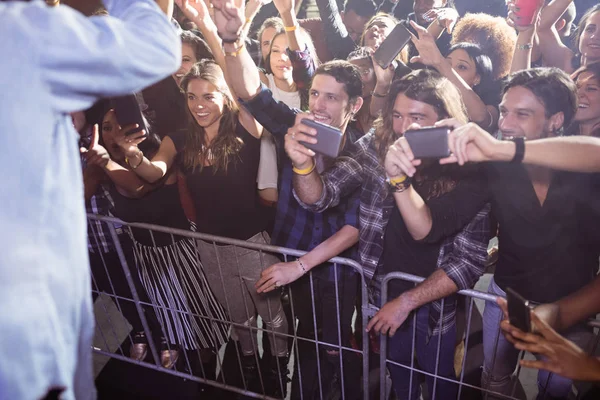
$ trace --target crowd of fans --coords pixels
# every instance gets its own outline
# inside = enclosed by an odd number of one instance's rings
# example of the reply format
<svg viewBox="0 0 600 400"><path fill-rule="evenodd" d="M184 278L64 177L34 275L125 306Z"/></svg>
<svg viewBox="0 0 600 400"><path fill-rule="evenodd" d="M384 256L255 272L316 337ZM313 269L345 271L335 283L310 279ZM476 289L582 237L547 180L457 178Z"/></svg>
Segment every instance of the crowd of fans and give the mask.
<svg viewBox="0 0 600 400"><path fill-rule="evenodd" d="M121 126L110 100L101 100L87 110L73 114L73 122L80 135L86 206L90 213L307 251L306 255L288 263L266 253L133 229L120 231L119 239L128 256L140 299L159 306L144 311L158 337L147 338L134 306L122 310L136 332L129 356L139 361L147 358L149 340L160 342L162 366L181 369L181 352L202 355L190 373L215 371L217 350L233 336L239 348L243 379L249 389L277 397L285 396L292 328L299 336L331 343L317 351L313 342L298 342L299 354L292 379L291 398L318 398L343 389L346 398L362 398L360 363L352 352L338 353L338 345L351 348L363 329L353 329L353 314L360 309L359 275L326 261L339 255L359 261L369 285L370 302L380 308L366 328L368 336L389 335L387 359L409 365L414 356L421 369L449 380L426 379L429 395L439 399L456 399L455 346L464 339L457 332L457 290L472 288L485 271L490 238L498 236L498 260L488 292L503 298L510 287L539 307L533 313L534 333L521 331L507 323L505 303L486 303L483 319L484 357L481 388L511 396L520 349L535 353L539 361L521 361L522 365L538 368L539 399L568 398L574 380L600 380L600 362L583 351L592 336L585 319L600 310L596 277L600 253L598 141L584 137L600 137L600 6L572 0L540 0L532 21L522 20L518 4L493 1L383 0L316 1L321 19L299 19L295 0L273 0L277 15L261 14L262 0L176 0L182 52L181 66L173 75L135 94L148 122L146 131L128 134L135 126ZM89 250L95 289L128 292L107 224L89 221ZM408 130L432 126L449 127L451 156L441 160L417 160L403 134ZM303 143L315 143L315 130L302 122L307 119L332 126L344 132L339 157L334 159L311 151ZM410 29L413 38L387 69L380 67L372 55L398 23ZM411 370L393 365L388 367L397 399L419 399L420 385L411 384ZM395 270L427 278L419 286L392 280L387 301L381 302L381 280ZM269 332L262 360L257 351L256 325L259 315ZM290 289L296 322L291 316L283 287ZM107 18L100 9L93 18Z"/></svg>

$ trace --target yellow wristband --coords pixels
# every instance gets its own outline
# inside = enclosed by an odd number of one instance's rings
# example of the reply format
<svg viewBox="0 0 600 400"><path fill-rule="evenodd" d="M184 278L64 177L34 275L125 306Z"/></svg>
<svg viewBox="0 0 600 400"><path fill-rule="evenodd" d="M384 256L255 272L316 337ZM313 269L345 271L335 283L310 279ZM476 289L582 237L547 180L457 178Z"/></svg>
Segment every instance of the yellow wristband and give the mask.
<svg viewBox="0 0 600 400"><path fill-rule="evenodd" d="M225 56L238 57L241 52L244 47L245 47L245 43L242 43L238 49L236 51L232 52L228 52L224 50L223 51Z"/></svg>
<svg viewBox="0 0 600 400"><path fill-rule="evenodd" d="M407 175L400 175L400 176L388 178L388 183L393 186L402 183L407 180Z"/></svg>
<svg viewBox="0 0 600 400"><path fill-rule="evenodd" d="M286 32L291 32L297 30L298 26L299 25L294 25L290 27L284 27L284 28Z"/></svg>
<svg viewBox="0 0 600 400"><path fill-rule="evenodd" d="M311 166L307 168L303 169L298 169L295 167L293 167L293 172L299 175L304 176L309 175L315 169L316 165L314 162L313 162Z"/></svg>

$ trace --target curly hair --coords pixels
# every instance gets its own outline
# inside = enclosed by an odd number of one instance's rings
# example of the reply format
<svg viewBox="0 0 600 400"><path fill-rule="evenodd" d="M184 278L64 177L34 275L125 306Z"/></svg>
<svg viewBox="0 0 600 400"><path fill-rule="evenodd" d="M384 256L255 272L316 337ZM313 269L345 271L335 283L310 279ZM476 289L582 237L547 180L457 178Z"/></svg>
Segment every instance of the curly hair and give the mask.
<svg viewBox="0 0 600 400"><path fill-rule="evenodd" d="M488 55L492 62L494 79L499 79L503 78L509 74L517 37L515 30L509 26L505 19L500 17L496 17L482 13L468 13L458 21L453 31L451 45L462 42L468 42L478 44L486 55Z"/></svg>

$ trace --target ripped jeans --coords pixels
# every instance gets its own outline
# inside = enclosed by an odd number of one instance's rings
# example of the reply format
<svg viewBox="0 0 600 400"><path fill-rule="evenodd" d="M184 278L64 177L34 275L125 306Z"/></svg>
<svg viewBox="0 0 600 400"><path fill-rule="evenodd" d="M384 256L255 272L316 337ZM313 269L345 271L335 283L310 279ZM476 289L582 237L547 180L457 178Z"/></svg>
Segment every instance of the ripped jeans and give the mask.
<svg viewBox="0 0 600 400"><path fill-rule="evenodd" d="M260 315L266 326L271 344L271 354L281 357L287 355L288 350L286 334L288 334L288 322L285 316L278 290L260 294L256 292L255 284L258 280L262 270L280 261L277 257L271 254L234 246L222 246L198 240L198 247L202 264L204 268L207 280L216 297L228 314L232 322L249 327L256 326L256 314ZM240 346L244 355L253 355L257 349L256 333L250 329L234 326L234 330L239 340ZM268 234L260 232L246 241L264 244L269 244Z"/></svg>

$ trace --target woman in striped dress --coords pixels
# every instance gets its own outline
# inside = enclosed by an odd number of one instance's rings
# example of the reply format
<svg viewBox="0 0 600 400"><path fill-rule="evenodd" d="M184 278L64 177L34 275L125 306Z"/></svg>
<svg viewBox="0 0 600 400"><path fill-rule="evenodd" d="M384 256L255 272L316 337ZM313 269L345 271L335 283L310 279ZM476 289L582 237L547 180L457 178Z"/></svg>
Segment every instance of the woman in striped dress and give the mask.
<svg viewBox="0 0 600 400"><path fill-rule="evenodd" d="M180 350L192 351L199 350L205 373L215 373L216 353L227 340L228 325L224 323L228 318L210 288L196 252L194 240L187 237L142 229L131 228L129 232L133 240L136 266L143 286L152 304L160 325L161 336L161 364L166 368L173 368L179 358ZM141 222L185 230L195 230L195 226L188 218L183 209L176 171L171 171L158 183L150 185L139 182L139 190L133 191L121 179L131 179L132 174L123 174L127 165L123 153L113 138L116 133L129 127L120 127L113 110L106 112L102 122L102 141L112 160L104 167L107 174L113 181L111 193L114 200L116 216L128 222ZM147 343L142 332L137 334L131 355L140 360L146 357ZM156 135L150 135L143 148L151 154L159 148L161 142ZM193 369L195 359L190 361Z"/></svg>

